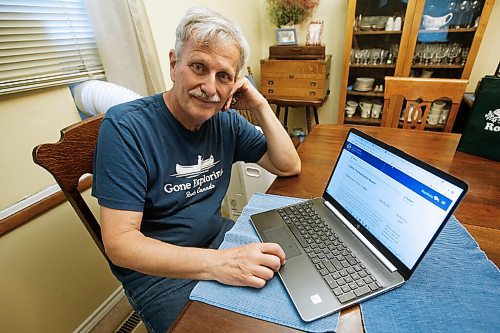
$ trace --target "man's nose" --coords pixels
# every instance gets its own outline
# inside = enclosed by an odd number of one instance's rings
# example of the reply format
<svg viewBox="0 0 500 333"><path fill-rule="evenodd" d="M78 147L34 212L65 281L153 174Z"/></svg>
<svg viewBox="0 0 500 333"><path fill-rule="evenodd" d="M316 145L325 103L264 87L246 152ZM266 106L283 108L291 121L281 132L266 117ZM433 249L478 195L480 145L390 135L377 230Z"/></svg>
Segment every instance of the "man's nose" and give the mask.
<svg viewBox="0 0 500 333"><path fill-rule="evenodd" d="M203 82L201 86L201 88L209 97L213 96L217 93L216 86L216 79L215 74L210 74L205 76Z"/></svg>

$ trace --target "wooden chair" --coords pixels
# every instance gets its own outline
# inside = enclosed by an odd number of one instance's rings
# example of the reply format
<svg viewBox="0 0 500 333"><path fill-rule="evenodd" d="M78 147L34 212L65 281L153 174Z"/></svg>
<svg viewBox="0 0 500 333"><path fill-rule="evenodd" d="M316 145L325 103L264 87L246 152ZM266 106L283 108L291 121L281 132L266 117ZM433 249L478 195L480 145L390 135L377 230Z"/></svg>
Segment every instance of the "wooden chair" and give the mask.
<svg viewBox="0 0 500 333"><path fill-rule="evenodd" d="M463 97L468 81L463 79L444 79L424 78L402 77L385 77L385 84L383 112L385 115L386 122L385 126L396 127L400 126L400 119L402 103L402 98L406 99L406 106L403 112L402 128L409 129L424 130L430 110L432 102L439 99L451 101L451 107L443 129L444 132L451 132L454 123L457 115L459 106Z"/></svg>
<svg viewBox="0 0 500 333"><path fill-rule="evenodd" d="M101 114L72 125L61 130L61 139L56 143L48 143L39 145L34 148L32 154L34 162L49 171L57 182L65 196L76 212L94 241L104 256L106 256L102 239L100 225L87 204L82 197L79 191L78 187L80 180L83 175L93 173L93 158L98 135L99 128L104 115Z"/></svg>

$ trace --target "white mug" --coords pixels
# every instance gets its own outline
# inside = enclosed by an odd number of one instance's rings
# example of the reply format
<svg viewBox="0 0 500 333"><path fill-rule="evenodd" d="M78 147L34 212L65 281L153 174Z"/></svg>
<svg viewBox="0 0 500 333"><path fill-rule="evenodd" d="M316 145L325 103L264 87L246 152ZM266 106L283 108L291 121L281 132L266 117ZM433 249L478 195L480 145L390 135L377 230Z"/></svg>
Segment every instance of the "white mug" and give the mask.
<svg viewBox="0 0 500 333"><path fill-rule="evenodd" d="M427 123L433 125L437 124L440 118L440 114L429 114L427 122L429 122Z"/></svg>
<svg viewBox="0 0 500 333"><path fill-rule="evenodd" d="M352 108L356 108L358 106L358 102L357 102L353 100L349 100L345 103L348 104L345 106Z"/></svg>
<svg viewBox="0 0 500 333"><path fill-rule="evenodd" d="M366 118L370 117L370 113L372 108L372 103L365 101L363 101L359 103L359 105L361 109L361 116L362 118Z"/></svg>
<svg viewBox="0 0 500 333"><path fill-rule="evenodd" d="M379 118L380 116L381 111L382 107L382 104L380 104L374 103L371 110L371 117L374 118Z"/></svg>
<svg viewBox="0 0 500 333"><path fill-rule="evenodd" d="M386 23L385 30L386 31L392 31L394 28L394 19L393 17L389 17Z"/></svg>
<svg viewBox="0 0 500 333"><path fill-rule="evenodd" d="M440 116L438 122L441 124L445 124L447 120L449 112L449 109L443 109L441 113L440 112Z"/></svg>
<svg viewBox="0 0 500 333"><path fill-rule="evenodd" d="M393 29L391 30L396 31L400 31L402 26L402 18L400 17L396 17L396 19L394 21Z"/></svg>

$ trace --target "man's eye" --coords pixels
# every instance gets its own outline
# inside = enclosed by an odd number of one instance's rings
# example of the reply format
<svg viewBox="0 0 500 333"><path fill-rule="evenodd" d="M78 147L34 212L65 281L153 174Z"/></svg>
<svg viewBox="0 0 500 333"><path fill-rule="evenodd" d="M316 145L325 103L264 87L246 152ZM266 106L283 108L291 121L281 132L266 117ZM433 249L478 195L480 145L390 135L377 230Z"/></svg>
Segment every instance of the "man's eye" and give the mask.
<svg viewBox="0 0 500 333"><path fill-rule="evenodd" d="M223 73L218 73L219 78L220 78L225 81L231 81L232 79L230 75L226 73L222 72Z"/></svg>
<svg viewBox="0 0 500 333"><path fill-rule="evenodd" d="M203 65L199 63L193 63L192 65L191 63L191 68L196 72L202 72L203 70Z"/></svg>

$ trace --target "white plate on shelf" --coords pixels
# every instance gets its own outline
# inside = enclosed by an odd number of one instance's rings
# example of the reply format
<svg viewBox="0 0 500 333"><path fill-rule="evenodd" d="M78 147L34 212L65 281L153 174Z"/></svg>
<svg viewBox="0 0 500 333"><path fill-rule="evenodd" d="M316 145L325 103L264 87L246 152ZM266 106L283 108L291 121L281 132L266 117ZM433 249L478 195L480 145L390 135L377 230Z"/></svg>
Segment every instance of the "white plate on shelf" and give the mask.
<svg viewBox="0 0 500 333"><path fill-rule="evenodd" d="M366 92L374 90L372 88L372 87L361 88L359 87L354 87L354 89L353 90L361 92Z"/></svg>

